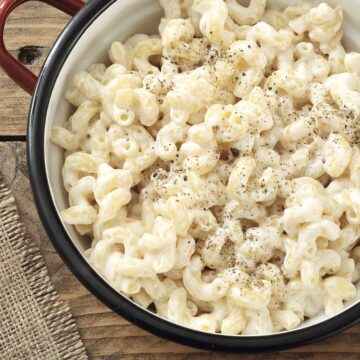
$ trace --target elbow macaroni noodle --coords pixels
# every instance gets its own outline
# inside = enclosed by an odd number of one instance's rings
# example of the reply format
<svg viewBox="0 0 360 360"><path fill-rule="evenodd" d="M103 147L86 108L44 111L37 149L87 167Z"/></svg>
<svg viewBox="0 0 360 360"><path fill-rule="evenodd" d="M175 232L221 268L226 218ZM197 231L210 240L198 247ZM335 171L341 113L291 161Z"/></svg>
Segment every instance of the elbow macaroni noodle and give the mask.
<svg viewBox="0 0 360 360"><path fill-rule="evenodd" d="M323 3L300 2L281 11L266 6L266 0L251 0L249 7L242 7L234 0L159 0L166 13L159 26L160 36L135 35L123 43L115 41L109 51L110 64L96 64L78 73L65 98L77 108L66 124L52 128L51 140L65 150L63 173L64 186L69 195L69 207L61 212L62 219L93 241L87 253L90 263L118 290L146 309L152 304L159 315L179 324L203 331L233 335L246 334L262 334L294 329L307 318L324 311L329 317L342 310L345 302L356 298L355 282L360 278L360 121L360 53L346 53L341 44L342 10Z"/></svg>

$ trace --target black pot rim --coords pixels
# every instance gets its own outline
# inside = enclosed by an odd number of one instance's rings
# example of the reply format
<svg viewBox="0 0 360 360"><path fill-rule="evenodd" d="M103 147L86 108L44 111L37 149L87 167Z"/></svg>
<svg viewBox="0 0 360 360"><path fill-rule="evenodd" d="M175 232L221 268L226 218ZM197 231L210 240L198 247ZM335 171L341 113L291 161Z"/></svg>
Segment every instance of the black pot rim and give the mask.
<svg viewBox="0 0 360 360"><path fill-rule="evenodd" d="M320 340L335 334L359 322L360 302L354 305L336 316L305 328L288 332L262 336L231 336L201 332L183 327L170 322L142 309L108 285L89 265L78 251L66 232L59 217L52 199L46 174L44 150L44 134L47 109L53 88L62 67L73 48L82 35L96 18L117 0L92 0L74 17L59 37L51 51L43 67L33 96L29 114L27 150L30 179L36 206L43 225L53 245L67 266L89 291L110 308L129 321L158 336L186 345L207 350L235 352L253 352L270 351L290 348L307 344Z"/></svg>

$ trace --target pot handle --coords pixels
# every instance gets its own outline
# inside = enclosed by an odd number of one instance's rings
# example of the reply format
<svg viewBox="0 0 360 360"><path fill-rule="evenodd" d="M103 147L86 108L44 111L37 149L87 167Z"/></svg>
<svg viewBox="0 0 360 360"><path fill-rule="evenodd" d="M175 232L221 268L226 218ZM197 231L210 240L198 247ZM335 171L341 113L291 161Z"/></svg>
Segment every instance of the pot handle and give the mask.
<svg viewBox="0 0 360 360"><path fill-rule="evenodd" d="M3 38L6 19L9 15L16 7L29 0L0 0L0 65L4 70L8 76L24 89L27 93L32 94L35 88L37 80L37 77L22 64L17 60L6 50ZM61 10L70 15L75 15L85 3L80 0L39 0Z"/></svg>

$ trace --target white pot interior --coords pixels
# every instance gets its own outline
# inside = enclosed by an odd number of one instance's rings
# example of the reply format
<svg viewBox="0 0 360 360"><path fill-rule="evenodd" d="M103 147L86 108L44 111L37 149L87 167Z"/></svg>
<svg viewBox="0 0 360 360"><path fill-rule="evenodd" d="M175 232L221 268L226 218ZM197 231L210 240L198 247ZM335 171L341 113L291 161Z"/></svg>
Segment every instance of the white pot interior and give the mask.
<svg viewBox="0 0 360 360"><path fill-rule="evenodd" d="M58 211L65 209L68 205L67 194L63 187L61 170L63 163L63 151L57 146L51 143L49 139L51 128L56 125L62 125L75 110L64 98L65 91L70 85L75 74L79 71L94 63L103 63L110 65L107 54L112 42L116 40L121 41L136 33L156 34L158 25L163 13L157 0L118 0L97 18L82 36L71 52L60 73L53 90L47 112L45 135L45 158L47 175L51 190L53 201ZM336 0L327 0L329 4L342 6L345 14L344 29L344 43L347 51L360 51L360 0L350 0L346 1ZM66 231L82 255L90 245L89 240L79 235L74 227L64 224ZM307 327L325 320L325 316L321 314L304 322L299 328ZM271 4L282 7L298 1L286 0L267 0ZM347 308L360 300L360 283L357 284L358 294L357 299L348 303ZM249 1L244 0L240 2L246 5Z"/></svg>

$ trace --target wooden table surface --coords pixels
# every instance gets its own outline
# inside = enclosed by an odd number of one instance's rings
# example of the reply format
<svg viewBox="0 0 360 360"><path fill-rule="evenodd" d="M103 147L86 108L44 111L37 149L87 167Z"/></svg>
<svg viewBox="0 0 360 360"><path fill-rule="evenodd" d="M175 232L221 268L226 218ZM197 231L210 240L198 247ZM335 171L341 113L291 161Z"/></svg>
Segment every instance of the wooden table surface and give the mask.
<svg viewBox="0 0 360 360"><path fill-rule="evenodd" d="M26 151L25 147L27 116L30 97L17 86L0 70L0 173L11 188L16 199L22 219L34 242L39 246L44 257L52 280L62 300L67 301L71 308L90 359L126 359L171 360L184 359L188 360L199 359L240 359L244 360L257 359L271 360L300 359L360 359L360 325L352 328L336 336L312 345L277 353L243 355L211 353L202 352L161 339L146 332L129 323L111 311L86 290L70 272L58 256L44 232L36 212L30 190L26 162ZM69 20L68 16L45 5L36 2L23 5L15 11L8 21L6 29L6 43L13 56L20 56L23 61L28 63L33 72L37 73L50 47L57 35ZM36 46L30 49L21 49L25 46Z"/></svg>

